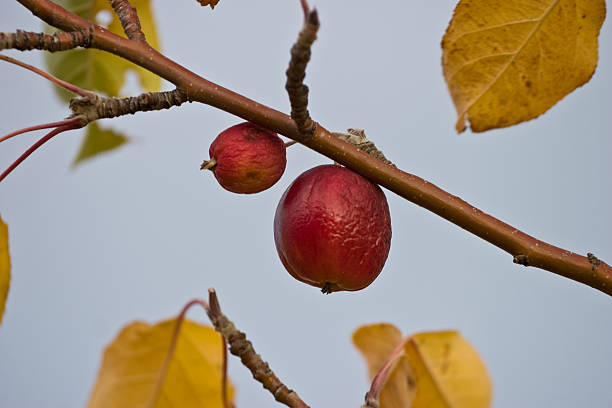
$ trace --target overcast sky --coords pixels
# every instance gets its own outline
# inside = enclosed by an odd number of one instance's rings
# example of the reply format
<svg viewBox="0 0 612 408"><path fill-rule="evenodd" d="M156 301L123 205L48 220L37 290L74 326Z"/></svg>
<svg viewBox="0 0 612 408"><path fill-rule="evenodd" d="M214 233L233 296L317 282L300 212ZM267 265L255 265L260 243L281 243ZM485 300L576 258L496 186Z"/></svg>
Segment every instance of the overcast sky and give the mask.
<svg viewBox="0 0 612 408"><path fill-rule="evenodd" d="M60 135L30 157L0 185L0 213L9 226L13 279L0 336L0 403L1 407L83 407L94 381L103 349L126 323L139 319L152 322L175 315L190 298L205 296L208 287L217 288L224 311L246 334L280 377L314 407L359 407L368 386L365 364L350 342L352 330L363 324L384 321L396 324L405 333L456 328L479 350L493 378L495 407L612 407L610 368L612 357L612 299L596 290L541 270L514 265L511 256L441 218L386 191L394 226L390 255L381 276L364 291L323 296L317 289L295 281L282 267L273 244L272 219L280 195L303 170L331 161L299 145L290 148L286 173L275 187L258 195L240 196L222 190L211 175L198 170L215 135L242 120L199 103L100 123L130 135L133 143L72 170L70 164L80 145L82 130ZM591 252L611 263L612 143L612 32L607 20L600 35L600 63L590 83L568 96L539 119L503 130L457 135L453 129L457 117L441 73L439 45L456 1L383 2L338 0L315 2L322 23L306 80L311 89L310 109L313 117L328 129L362 128L397 166L426 179L535 237L581 254ZM299 1L222 0L213 12L191 0L154 2L163 52L210 80L285 112L289 109L283 78L290 48L302 23ZM22 69L0 63L1 110L0 135L33 124L59 120L69 113L47 82ZM273 399L234 358L229 373L237 387L237 407L273 406ZM0 13L0 31L41 30L41 25L19 3L4 1ZM0 164L4 169L41 134L21 135L0 147ZM43 68L42 53L4 52ZM125 93L140 92L131 76ZM189 317L206 321L198 309Z"/></svg>

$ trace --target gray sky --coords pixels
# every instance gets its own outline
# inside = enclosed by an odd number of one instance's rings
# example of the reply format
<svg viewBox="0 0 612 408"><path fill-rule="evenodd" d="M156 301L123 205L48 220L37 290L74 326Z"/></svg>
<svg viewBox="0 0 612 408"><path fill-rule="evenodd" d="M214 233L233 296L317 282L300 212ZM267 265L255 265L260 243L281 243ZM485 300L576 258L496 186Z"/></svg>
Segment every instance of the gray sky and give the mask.
<svg viewBox="0 0 612 408"><path fill-rule="evenodd" d="M179 108L101 122L131 136L132 144L73 170L69 166L79 147L82 131L62 134L33 155L0 185L0 213L9 226L14 278L0 335L0 406L5 407L83 407L98 370L102 349L126 323L138 319L154 321L175 315L190 298L205 296L208 286L217 288L223 309L248 336L279 376L314 407L358 407L368 387L365 364L349 340L353 330L364 323L392 322L405 333L456 327L480 351L494 382L494 407L608 407L612 405L609 369L612 358L612 300L604 294L548 272L514 265L510 255L387 191L392 216L393 236L390 256L380 277L364 291L323 296L317 289L294 281L284 270L273 246L272 219L282 191L304 170L329 160L299 145L289 149L287 171L276 187L254 196L238 196L221 189L212 176L198 170L216 133L242 120L198 103ZM422 177L537 238L582 254L592 252L605 261L612 262L611 167L612 91L612 33L606 20L600 36L600 63L590 83L574 92L537 120L506 129L477 134L453 132L456 116L440 70L440 42L456 1L418 2L387 1L380 7L370 1L316 1L322 24L306 80L311 89L311 115L330 130L361 127L398 167ZM284 72L302 17L298 1L222 0L213 12L190 1L154 1L163 52L210 80L285 112L289 109L284 87ZM1 64L0 87L3 91L1 134L33 124L59 120L68 113L47 82L15 66ZM229 373L237 386L237 406L273 406L273 399L234 358ZM40 24L17 2L2 2L0 31L40 30ZM4 168L41 135L22 135L0 146L0 162ZM42 68L42 53L5 52ZM125 91L138 93L133 76ZM190 316L203 321L203 313L195 310Z"/></svg>

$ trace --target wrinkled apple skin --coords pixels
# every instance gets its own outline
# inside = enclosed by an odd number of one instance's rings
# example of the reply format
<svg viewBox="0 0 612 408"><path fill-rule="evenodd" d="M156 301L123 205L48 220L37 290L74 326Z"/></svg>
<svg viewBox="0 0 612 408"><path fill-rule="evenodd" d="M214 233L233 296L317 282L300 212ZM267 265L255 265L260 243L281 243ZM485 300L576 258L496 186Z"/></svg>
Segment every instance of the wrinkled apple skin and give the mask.
<svg viewBox="0 0 612 408"><path fill-rule="evenodd" d="M390 249L391 233L390 214L386 198L380 187L354 172L338 165L322 165L306 171L295 180L283 195L277 207L274 222L274 237L277 250L283 264L289 273L299 281L321 288L324 293L339 291L355 291L365 288L373 282L382 270Z"/></svg>
<svg viewBox="0 0 612 408"><path fill-rule="evenodd" d="M216 161L216 165L212 169L216 179L223 188L234 193L250 194L260 192L274 185L281 178L286 166L286 150L284 142L276 133L249 122L245 122L231 127L220 133L210 146L209 151L210 157Z"/></svg>

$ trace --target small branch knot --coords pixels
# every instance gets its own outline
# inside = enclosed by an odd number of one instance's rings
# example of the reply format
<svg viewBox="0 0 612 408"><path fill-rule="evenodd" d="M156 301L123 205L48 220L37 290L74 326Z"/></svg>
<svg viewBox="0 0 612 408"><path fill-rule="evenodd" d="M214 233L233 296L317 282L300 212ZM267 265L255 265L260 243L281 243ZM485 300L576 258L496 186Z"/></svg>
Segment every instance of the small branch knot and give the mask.
<svg viewBox="0 0 612 408"><path fill-rule="evenodd" d="M519 254L519 255L514 256L513 261L514 263L519 264L525 266L529 266L529 261L528 256L523 254Z"/></svg>
<svg viewBox="0 0 612 408"><path fill-rule="evenodd" d="M365 131L362 129L357 129L349 128L346 133L333 133L333 135L346 142L354 146L358 149L376 158L384 163L396 167L393 163L386 158L382 151L378 150L373 142L367 139L365 135Z"/></svg>
<svg viewBox="0 0 612 408"><path fill-rule="evenodd" d="M596 270L598 266L603 262L597 258L593 253L587 253L587 258L589 262L592 265L591 270L594 271Z"/></svg>

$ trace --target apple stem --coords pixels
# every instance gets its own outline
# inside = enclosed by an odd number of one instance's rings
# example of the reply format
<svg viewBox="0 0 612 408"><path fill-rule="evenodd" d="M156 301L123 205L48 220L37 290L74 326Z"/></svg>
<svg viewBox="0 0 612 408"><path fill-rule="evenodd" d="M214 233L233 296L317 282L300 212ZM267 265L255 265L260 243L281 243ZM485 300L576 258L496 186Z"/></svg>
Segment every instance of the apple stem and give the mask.
<svg viewBox="0 0 612 408"><path fill-rule="evenodd" d="M211 160L205 160L202 164L200 168L202 170L213 170L216 165L217 165L217 161L213 158L209 159Z"/></svg>
<svg viewBox="0 0 612 408"><path fill-rule="evenodd" d="M297 143L297 141L293 140L291 141L285 142L285 148L289 147Z"/></svg>

